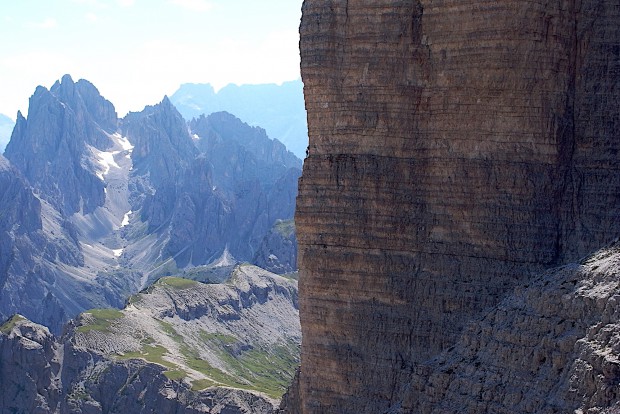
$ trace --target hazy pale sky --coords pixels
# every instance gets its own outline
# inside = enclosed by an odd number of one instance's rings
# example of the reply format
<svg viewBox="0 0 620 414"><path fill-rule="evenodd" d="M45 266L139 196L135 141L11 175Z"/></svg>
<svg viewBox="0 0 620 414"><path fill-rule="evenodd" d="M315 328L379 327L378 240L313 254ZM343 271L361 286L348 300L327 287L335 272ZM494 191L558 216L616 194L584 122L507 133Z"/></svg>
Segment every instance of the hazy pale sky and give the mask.
<svg viewBox="0 0 620 414"><path fill-rule="evenodd" d="M0 111L14 120L18 109L26 115L28 99L38 84L48 88L66 72L76 80L83 78L92 82L104 97L113 102L120 117L128 111L138 111L161 100L165 94L171 95L183 83L212 83L217 89L227 84L279 83L299 78L298 29L303 0L3 0L0 4Z"/></svg>

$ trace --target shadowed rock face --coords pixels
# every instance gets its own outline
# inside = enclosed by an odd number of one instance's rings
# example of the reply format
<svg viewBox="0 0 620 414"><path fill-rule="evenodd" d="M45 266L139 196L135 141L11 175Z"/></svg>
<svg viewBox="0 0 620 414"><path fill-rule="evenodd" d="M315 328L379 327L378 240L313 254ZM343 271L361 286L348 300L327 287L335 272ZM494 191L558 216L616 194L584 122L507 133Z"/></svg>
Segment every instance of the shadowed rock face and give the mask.
<svg viewBox="0 0 620 414"><path fill-rule="evenodd" d="M612 1L500 2L305 0L300 30L303 77L311 143L300 183L295 220L299 247L301 321L303 336L299 408L304 412L383 412L403 401L401 388L421 364L454 344L469 321L496 304L514 287L527 281L532 273L577 259L611 241L620 231L620 169L617 161L620 93L620 12Z"/></svg>
<svg viewBox="0 0 620 414"><path fill-rule="evenodd" d="M295 226L293 220L277 220L275 224L263 240L253 261L260 267L275 273L280 274L291 273L296 271L297 255L297 244L295 234Z"/></svg>
<svg viewBox="0 0 620 414"><path fill-rule="evenodd" d="M618 356L620 352L620 327L618 323L620 312L618 271L620 263L620 246L616 244L601 250L579 263L569 264L545 273L518 287L487 314L467 325L458 341L438 357L423 364L412 374L409 382L403 384L405 399L392 411L402 413L452 413L457 412L480 413L561 413L576 412L599 413L618 402L620 397Z"/></svg>

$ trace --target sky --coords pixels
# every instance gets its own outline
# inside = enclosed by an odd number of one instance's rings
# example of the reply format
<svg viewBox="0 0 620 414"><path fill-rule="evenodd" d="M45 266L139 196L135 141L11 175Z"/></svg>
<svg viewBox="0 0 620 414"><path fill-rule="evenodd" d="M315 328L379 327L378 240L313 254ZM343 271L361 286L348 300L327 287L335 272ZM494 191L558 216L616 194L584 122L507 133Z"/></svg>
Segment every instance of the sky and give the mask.
<svg viewBox="0 0 620 414"><path fill-rule="evenodd" d="M19 109L26 116L28 99L39 84L48 88L65 74L70 74L74 80L85 79L93 83L104 97L114 104L120 117L130 111L141 111L145 106L160 102L164 95L172 95L182 83L209 83L218 89L230 83L242 84L279 83L299 78L298 28L301 15L301 0L0 0L0 112L14 119Z"/></svg>

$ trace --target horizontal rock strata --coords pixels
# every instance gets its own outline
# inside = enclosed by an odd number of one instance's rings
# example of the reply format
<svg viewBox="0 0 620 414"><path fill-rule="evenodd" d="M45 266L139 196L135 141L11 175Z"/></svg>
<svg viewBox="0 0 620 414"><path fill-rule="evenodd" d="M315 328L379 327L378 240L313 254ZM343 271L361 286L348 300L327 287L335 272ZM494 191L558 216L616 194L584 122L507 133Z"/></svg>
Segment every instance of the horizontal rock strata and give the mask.
<svg viewBox="0 0 620 414"><path fill-rule="evenodd" d="M617 164L620 90L620 9L610 1L491 1L305 0L300 30L303 77L308 114L310 145L299 190L295 220L299 245L300 299L303 338L299 396L301 412L381 413L404 399L399 384L408 383L417 366L455 343L468 321L498 303L516 285L523 283L535 272L573 260L610 242L620 231L620 171Z"/></svg>

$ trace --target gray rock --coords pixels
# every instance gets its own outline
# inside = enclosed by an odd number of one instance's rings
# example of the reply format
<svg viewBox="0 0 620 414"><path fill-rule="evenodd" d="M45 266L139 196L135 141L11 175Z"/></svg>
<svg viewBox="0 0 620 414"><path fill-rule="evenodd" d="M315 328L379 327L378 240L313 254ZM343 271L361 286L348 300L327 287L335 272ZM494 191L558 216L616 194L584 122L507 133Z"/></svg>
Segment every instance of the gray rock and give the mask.
<svg viewBox="0 0 620 414"><path fill-rule="evenodd" d="M192 131L166 96L160 103L118 120L113 105L100 96L93 84L66 76L49 89L38 87L31 99L28 120L20 115L5 159L0 159L0 180L2 184L0 226L7 235L0 243L0 317L18 312L58 334L66 320L89 308L121 306L127 298L161 276L175 274L181 269L205 265L230 256L229 264L253 259L263 239L277 219L292 219L301 162L278 141L269 139L262 129L248 126L232 115L223 113L194 121L197 131ZM205 136L195 140L193 134Z"/></svg>
<svg viewBox="0 0 620 414"><path fill-rule="evenodd" d="M54 337L47 328L16 315L0 327L0 411L23 413L210 413L272 413L277 401L264 395L273 391L273 381L278 381L280 393L292 376L299 357L300 332L296 282L273 275L252 266L240 266L235 269L225 284L203 284L185 279L165 278L132 299L123 311L107 310L87 312L70 324L62 337ZM248 371L247 363L251 367L260 362L265 367L260 371ZM168 376L177 376L178 380L170 380Z"/></svg>
<svg viewBox="0 0 620 414"><path fill-rule="evenodd" d="M297 246L294 222L291 218L291 220L277 220L273 227L263 240L254 259L254 263L260 267L277 274L285 274L297 271Z"/></svg>
<svg viewBox="0 0 620 414"><path fill-rule="evenodd" d="M281 85L270 84L256 85L227 85L216 93L210 84L184 84L171 96L171 100L187 120L222 111L233 113L251 125L264 128L269 136L280 141L300 159L304 159L308 141L308 133L303 93L303 82L297 81L285 82Z"/></svg>
<svg viewBox="0 0 620 414"><path fill-rule="evenodd" d="M75 84L69 76L65 75L60 82L56 82L50 90L39 86L29 101L28 120L19 111L11 140L7 146L4 154L22 173L47 201L67 215L81 211L88 213L105 202L104 183L96 176L95 167L89 157L88 145L103 150L112 145L106 133L115 130L116 116L113 105L100 96L93 85L82 79Z"/></svg>

